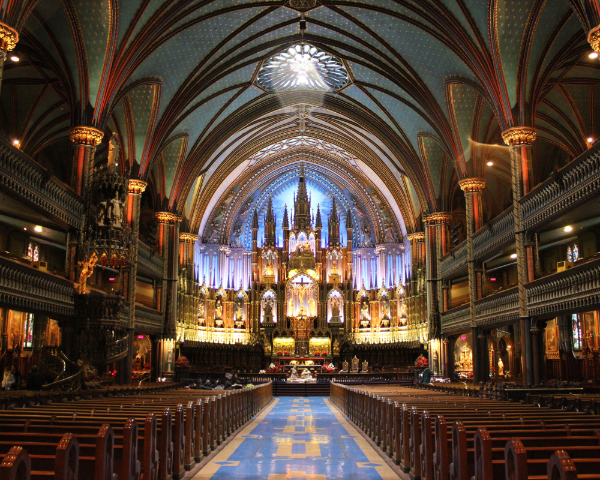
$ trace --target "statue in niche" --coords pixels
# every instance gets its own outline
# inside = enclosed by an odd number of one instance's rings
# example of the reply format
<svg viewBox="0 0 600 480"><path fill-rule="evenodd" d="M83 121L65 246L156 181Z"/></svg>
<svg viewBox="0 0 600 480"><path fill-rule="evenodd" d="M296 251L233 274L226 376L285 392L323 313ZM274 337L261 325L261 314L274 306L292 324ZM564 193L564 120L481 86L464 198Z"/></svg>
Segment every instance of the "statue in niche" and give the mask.
<svg viewBox="0 0 600 480"><path fill-rule="evenodd" d="M333 297L332 299L332 303L331 307L332 311L332 315L331 320L334 321L339 321L340 313L339 298L337 297Z"/></svg>
<svg viewBox="0 0 600 480"><path fill-rule="evenodd" d="M264 301L263 313L264 319L270 321L271 318L272 320L273 312L273 299L270 297L266 297Z"/></svg>
<svg viewBox="0 0 600 480"><path fill-rule="evenodd" d="M498 375L500 376L504 376L504 364L501 357L499 357L498 360Z"/></svg>
<svg viewBox="0 0 600 480"><path fill-rule="evenodd" d="M123 203L120 198L118 190L117 192L116 190L114 198L110 199L111 207L111 216L110 220L113 227L121 228L122 224L122 215L123 211L122 207Z"/></svg>
<svg viewBox="0 0 600 480"><path fill-rule="evenodd" d="M339 274L338 267L338 259L336 255L334 255L332 259L331 270L331 274L333 275L337 275Z"/></svg>
<svg viewBox="0 0 600 480"><path fill-rule="evenodd" d="M232 244L232 247L236 248L240 248L244 246L243 245L241 238L241 229L240 227L236 227L234 231L234 236Z"/></svg>
<svg viewBox="0 0 600 480"><path fill-rule="evenodd" d="M212 226L212 229L210 234L207 240L207 243L211 243L213 244L218 243L219 230L220 226L218 222L213 222L211 226Z"/></svg>
<svg viewBox="0 0 600 480"><path fill-rule="evenodd" d="M221 296L216 297L215 308L215 319L218 320L222 320L223 308L223 306Z"/></svg>
<svg viewBox="0 0 600 480"><path fill-rule="evenodd" d="M387 223L386 226L385 235L384 239L385 243L397 243L398 239L395 231L391 224Z"/></svg>
<svg viewBox="0 0 600 480"><path fill-rule="evenodd" d="M389 327L390 321L390 317L389 300L386 298L384 298L382 304L382 326L385 328Z"/></svg>
<svg viewBox="0 0 600 480"><path fill-rule="evenodd" d="M370 322L371 318L368 299L366 297L362 297L361 304L361 312L360 310L361 318L361 326L364 327L368 327Z"/></svg>
<svg viewBox="0 0 600 480"><path fill-rule="evenodd" d="M101 195L99 203L98 201L97 210L97 215L96 217L97 225L104 226L106 218L107 212L108 203L106 199L102 193Z"/></svg>
<svg viewBox="0 0 600 480"><path fill-rule="evenodd" d="M204 324L204 318L205 310L204 301L200 301L198 307L198 313L199 325L203 326Z"/></svg>
<svg viewBox="0 0 600 480"><path fill-rule="evenodd" d="M107 165L109 170L113 170L118 164L119 151L120 149L117 135L113 135L109 141Z"/></svg>
<svg viewBox="0 0 600 480"><path fill-rule="evenodd" d="M363 219L362 223L361 224L361 232L363 236L363 246L368 247L372 246L373 244L371 238L371 230L369 225L366 219Z"/></svg>
<svg viewBox="0 0 600 480"><path fill-rule="evenodd" d="M316 315L316 303L314 299L312 297L309 301L309 314L311 317L315 317Z"/></svg>

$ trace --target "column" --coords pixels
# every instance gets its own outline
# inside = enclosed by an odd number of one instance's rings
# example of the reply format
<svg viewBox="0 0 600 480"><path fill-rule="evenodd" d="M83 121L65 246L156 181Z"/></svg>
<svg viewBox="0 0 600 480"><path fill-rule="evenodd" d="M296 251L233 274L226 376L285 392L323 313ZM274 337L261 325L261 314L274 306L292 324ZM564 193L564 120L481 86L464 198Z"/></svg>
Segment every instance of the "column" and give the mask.
<svg viewBox="0 0 600 480"><path fill-rule="evenodd" d="M179 227L181 220L181 216L170 212L157 212L156 216L159 226L159 253L163 256L164 266L163 291L163 300L165 319L165 330L167 339L176 339L177 307L177 289L179 266Z"/></svg>
<svg viewBox="0 0 600 480"><path fill-rule="evenodd" d="M198 309L198 295L196 295L197 290L195 286L198 280L195 276L195 268L194 259L195 243L198 239L198 235L184 232L179 234L179 262L181 266L185 266L186 285L186 289L181 292L185 304L179 306L180 315L179 316L181 322L185 320L186 330L192 326L196 327L197 321L193 320L197 318L194 314Z"/></svg>
<svg viewBox="0 0 600 480"><path fill-rule="evenodd" d="M4 64L6 60L8 52L14 49L19 40L19 36L17 31L5 24L0 22L0 88L2 82L3 76L3 72Z"/></svg>
<svg viewBox="0 0 600 480"><path fill-rule="evenodd" d="M71 128L70 135L70 139L74 144L73 180L72 183L74 189L77 194L85 198L89 196L91 184L91 179L93 160L96 148L101 142L104 135L102 131L92 127L82 126Z"/></svg>
<svg viewBox="0 0 600 480"><path fill-rule="evenodd" d="M131 242L129 264L129 271L127 279L128 283L127 288L127 299L129 307L129 319L127 327L128 337L128 354L124 362L124 371L125 382L128 383L131 378L132 366L131 352L133 351L133 347L135 320L135 306L137 275L137 261L138 253L140 205L141 196L147 186L146 182L136 179L129 179L128 184L127 213L127 223L131 232Z"/></svg>
<svg viewBox="0 0 600 480"><path fill-rule="evenodd" d="M532 145L536 138L536 130L529 127L515 127L505 131L502 135L505 142L510 148L513 201L513 212L515 228L515 238L517 258L518 289L519 295L519 313L520 317L523 384L527 386L534 383L530 331L525 285L530 281L530 277L533 273L533 249L529 255L526 240L526 233L522 225L522 215L520 199L529 193L532 182L531 173L531 151Z"/></svg>
<svg viewBox="0 0 600 480"><path fill-rule="evenodd" d="M481 374L481 364L477 325L476 326L475 302L478 298L478 274L475 267L475 261L473 249L473 236L481 227L483 223L481 193L485 185L485 180L480 178L468 178L460 181L459 184L465 194L466 206L467 236L467 253L469 285L470 319L471 331L472 329L474 382L476 384L482 381Z"/></svg>
<svg viewBox="0 0 600 480"><path fill-rule="evenodd" d="M541 385L541 368L540 345L540 337L541 329L535 324L533 324L530 330L532 343L533 371L533 385Z"/></svg>

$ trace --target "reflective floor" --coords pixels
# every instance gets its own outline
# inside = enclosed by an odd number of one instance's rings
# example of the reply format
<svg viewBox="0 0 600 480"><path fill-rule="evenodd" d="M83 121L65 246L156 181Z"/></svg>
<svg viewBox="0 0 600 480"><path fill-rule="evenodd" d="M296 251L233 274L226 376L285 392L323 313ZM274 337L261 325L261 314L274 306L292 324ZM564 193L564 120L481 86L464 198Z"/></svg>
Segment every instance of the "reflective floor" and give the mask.
<svg viewBox="0 0 600 480"><path fill-rule="evenodd" d="M207 478L220 479L236 478L277 480L294 479L300 480L357 479L395 479L399 478L381 457L335 408L330 407L329 399L319 398L278 398L239 434L195 476L194 480Z"/></svg>

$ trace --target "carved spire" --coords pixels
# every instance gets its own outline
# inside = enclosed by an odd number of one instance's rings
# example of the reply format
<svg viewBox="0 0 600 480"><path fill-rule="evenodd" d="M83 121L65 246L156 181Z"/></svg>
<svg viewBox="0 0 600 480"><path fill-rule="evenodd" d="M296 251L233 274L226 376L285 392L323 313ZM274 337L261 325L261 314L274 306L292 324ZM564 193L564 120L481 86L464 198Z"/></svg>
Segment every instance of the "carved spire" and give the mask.
<svg viewBox="0 0 600 480"><path fill-rule="evenodd" d="M256 208L254 211L252 223L251 228L254 230L258 230L259 226L258 217L258 215Z"/></svg>
<svg viewBox="0 0 600 480"><path fill-rule="evenodd" d="M297 194L294 200L294 229L299 230L308 230L311 228L310 207L310 201L308 197L303 163L300 164L300 175Z"/></svg>
<svg viewBox="0 0 600 480"><path fill-rule="evenodd" d="M320 209L320 205L318 203L317 208L315 225L316 229L321 229L322 227L322 221Z"/></svg>
<svg viewBox="0 0 600 480"><path fill-rule="evenodd" d="M265 246L275 246L276 234L276 221L273 209L272 201L272 197L269 195L267 210L264 226L265 230Z"/></svg>
<svg viewBox="0 0 600 480"><path fill-rule="evenodd" d="M353 229L353 224L351 211L350 207L347 212L346 223L346 229L349 230Z"/></svg>
<svg viewBox="0 0 600 480"><path fill-rule="evenodd" d="M329 247L340 247L340 233L339 229L340 221L337 211L336 201L334 196L332 203L332 209L331 214L328 221L328 225Z"/></svg>
<svg viewBox="0 0 600 480"><path fill-rule="evenodd" d="M287 204L285 204L284 210L283 223L282 227L285 229L289 229L290 224L289 221L288 215Z"/></svg>

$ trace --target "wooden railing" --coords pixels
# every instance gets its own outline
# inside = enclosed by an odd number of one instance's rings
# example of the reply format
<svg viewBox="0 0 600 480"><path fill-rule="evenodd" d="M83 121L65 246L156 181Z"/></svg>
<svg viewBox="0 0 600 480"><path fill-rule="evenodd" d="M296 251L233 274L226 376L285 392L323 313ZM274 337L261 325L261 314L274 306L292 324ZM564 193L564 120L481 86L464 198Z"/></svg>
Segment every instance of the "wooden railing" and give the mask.
<svg viewBox="0 0 600 480"><path fill-rule="evenodd" d="M74 315L74 292L73 283L65 279L49 273L43 272L8 258L0 257L0 299L2 303L18 310L33 311L42 311L55 316L66 317Z"/></svg>
<svg viewBox="0 0 600 480"><path fill-rule="evenodd" d="M529 316L535 316L550 317L579 310L591 310L600 308L600 255L584 263L567 270L538 279L526 285Z"/></svg>
<svg viewBox="0 0 600 480"><path fill-rule="evenodd" d="M466 269L467 261L467 242L465 240L441 259L440 266L442 278L449 278L454 275L463 268Z"/></svg>
<svg viewBox="0 0 600 480"><path fill-rule="evenodd" d="M489 222L473 235L473 246L475 258L479 258L509 243L514 242L514 219L513 208L512 206Z"/></svg>
<svg viewBox="0 0 600 480"><path fill-rule="evenodd" d="M162 278L164 273L163 268L163 257L158 254L148 246L141 241L138 241L138 273L144 275L150 276L152 278Z"/></svg>
<svg viewBox="0 0 600 480"><path fill-rule="evenodd" d="M468 304L449 310L441 314L441 319L442 331L445 333L449 333L455 331L462 330L469 325L470 319L470 308Z"/></svg>
<svg viewBox="0 0 600 480"><path fill-rule="evenodd" d="M162 333L164 313L151 308L137 304L135 305L135 320L136 328L148 334L157 333Z"/></svg>
<svg viewBox="0 0 600 480"><path fill-rule="evenodd" d="M509 289L490 295L475 302L476 318L477 325L489 325L518 319L519 306L518 303L518 288L514 287Z"/></svg>
<svg viewBox="0 0 600 480"><path fill-rule="evenodd" d="M23 200L52 217L71 227L81 228L82 220L85 206L83 199L36 162L19 150L9 145L0 140L0 184L3 190L11 192L11 196Z"/></svg>

